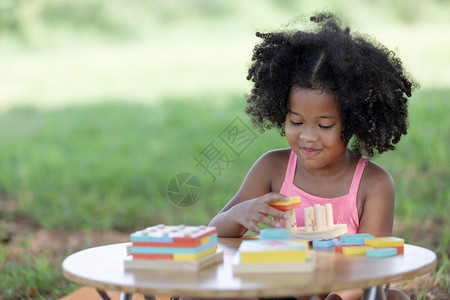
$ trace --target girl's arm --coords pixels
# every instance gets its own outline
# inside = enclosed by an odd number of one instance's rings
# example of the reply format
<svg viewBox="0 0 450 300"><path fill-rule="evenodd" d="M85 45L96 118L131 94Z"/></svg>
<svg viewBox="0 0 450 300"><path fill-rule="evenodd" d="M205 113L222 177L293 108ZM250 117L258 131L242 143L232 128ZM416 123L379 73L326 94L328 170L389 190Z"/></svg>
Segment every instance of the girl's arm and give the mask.
<svg viewBox="0 0 450 300"><path fill-rule="evenodd" d="M281 156L279 152L276 151L272 152L268 152L258 159L249 171L240 188L236 194L212 220L209 225L217 227L218 236L225 237L240 237L249 229L259 234L260 228L256 225L260 222L276 228L281 225L275 220L286 217L285 213L270 206L269 202L277 200L285 201L289 198L278 193L272 192L272 176L279 176L277 170L280 169ZM268 217L273 215L273 219Z"/></svg>
<svg viewBox="0 0 450 300"><path fill-rule="evenodd" d="M395 192L394 183L388 172L378 165L370 161L364 171L358 194L358 198L362 199L360 202L360 224L359 233L369 233L377 237L391 236L392 234L394 211ZM325 300L343 299L350 300L362 299L363 289L353 289L349 290L333 291Z"/></svg>
<svg viewBox="0 0 450 300"><path fill-rule="evenodd" d="M395 192L395 188L393 180L389 173L377 164L370 162L367 166L361 183L360 190L364 196L360 216L360 225L359 232L364 233L369 233L378 237L392 235L394 212Z"/></svg>

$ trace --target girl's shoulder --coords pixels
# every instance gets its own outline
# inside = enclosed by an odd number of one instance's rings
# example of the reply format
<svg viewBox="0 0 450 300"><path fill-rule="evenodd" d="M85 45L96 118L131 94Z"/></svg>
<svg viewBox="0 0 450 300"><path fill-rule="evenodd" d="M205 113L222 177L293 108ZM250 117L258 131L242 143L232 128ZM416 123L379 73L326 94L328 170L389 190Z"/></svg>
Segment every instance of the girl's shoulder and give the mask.
<svg viewBox="0 0 450 300"><path fill-rule="evenodd" d="M291 150L290 148L286 148L282 149L277 149L269 151L265 153L260 157L258 161L260 161L265 165L267 165L273 167L278 167L281 165L287 165L290 156Z"/></svg>
<svg viewBox="0 0 450 300"><path fill-rule="evenodd" d="M285 149L278 149L269 151L265 153L258 159L257 164L258 173L265 178L265 182L270 185L270 191L279 191L284 180L287 167L291 151L291 148Z"/></svg>
<svg viewBox="0 0 450 300"><path fill-rule="evenodd" d="M289 147L285 149L277 149L269 151L260 156L253 167L258 169L258 173L263 172L268 176L272 178L276 178L280 176L284 177L284 173L289 160L290 153L291 151Z"/></svg>
<svg viewBox="0 0 450 300"><path fill-rule="evenodd" d="M367 191L371 190L375 190L381 188L393 187L394 184L391 176L387 170L378 164L368 159L363 175L361 183L362 188Z"/></svg>

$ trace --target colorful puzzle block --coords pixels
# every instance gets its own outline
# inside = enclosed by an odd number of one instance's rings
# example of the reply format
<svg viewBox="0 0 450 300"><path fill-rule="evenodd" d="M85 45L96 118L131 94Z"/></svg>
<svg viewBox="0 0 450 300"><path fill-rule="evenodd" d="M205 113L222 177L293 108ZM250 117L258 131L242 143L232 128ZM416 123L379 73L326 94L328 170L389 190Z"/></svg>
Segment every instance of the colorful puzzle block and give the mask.
<svg viewBox="0 0 450 300"><path fill-rule="evenodd" d="M363 245L365 244L365 240L368 239L374 238L374 236L370 234L366 233L357 233L355 234L347 234L343 235L340 237L340 241L344 244L351 244L356 245L358 244Z"/></svg>
<svg viewBox="0 0 450 300"><path fill-rule="evenodd" d="M288 217L284 220L285 228L290 230L291 232L295 232L297 229L296 217L295 212L295 208L297 208L301 206L301 202L300 197L296 196L298 197L290 197L288 201L273 201L268 204L275 208L276 208L283 211L286 211L287 216Z"/></svg>
<svg viewBox="0 0 450 300"><path fill-rule="evenodd" d="M300 197L290 197L288 201L273 201L269 203L269 205L280 210L285 211L297 208L298 207L300 207L301 203Z"/></svg>
<svg viewBox="0 0 450 300"><path fill-rule="evenodd" d="M380 237L376 238L369 238L365 240L365 244L368 245L379 248L382 247L403 247L404 245L404 240L400 238L394 237Z"/></svg>
<svg viewBox="0 0 450 300"><path fill-rule="evenodd" d="M383 258L387 257L396 256L397 254L397 249L395 248L375 248L377 249L372 249L367 251L366 254L367 257L372 258Z"/></svg>
<svg viewBox="0 0 450 300"><path fill-rule="evenodd" d="M314 271L315 261L315 256L314 251L308 250L309 246L308 242L297 240L244 240L241 244L233 260L233 270L235 274L243 275L248 274L273 273L299 273Z"/></svg>
<svg viewBox="0 0 450 300"><path fill-rule="evenodd" d="M223 254L217 252L217 232L215 227L199 226L187 226L183 225L173 226L159 225L151 227L135 232L130 235L131 244L127 248L129 256L125 261L126 268L170 269L182 269L195 270L205 267L209 264L221 261ZM169 264L164 265L161 261L164 261Z"/></svg>
<svg viewBox="0 0 450 300"><path fill-rule="evenodd" d="M342 253L342 248L345 247L362 246L365 244L345 244L341 242L336 242L334 246L335 252L340 253Z"/></svg>
<svg viewBox="0 0 450 300"><path fill-rule="evenodd" d="M259 239L262 240L284 240L289 239L290 235L290 230L283 228L267 228L265 229L261 229Z"/></svg>
<svg viewBox="0 0 450 300"><path fill-rule="evenodd" d="M305 262L308 245L306 242L301 241L281 240L244 240L239 247L238 252L240 255L240 260L242 264L253 263L268 263L291 262Z"/></svg>
<svg viewBox="0 0 450 300"><path fill-rule="evenodd" d="M366 252L369 250L375 249L373 247L365 246L343 246L342 249L342 253L346 255L366 255Z"/></svg>

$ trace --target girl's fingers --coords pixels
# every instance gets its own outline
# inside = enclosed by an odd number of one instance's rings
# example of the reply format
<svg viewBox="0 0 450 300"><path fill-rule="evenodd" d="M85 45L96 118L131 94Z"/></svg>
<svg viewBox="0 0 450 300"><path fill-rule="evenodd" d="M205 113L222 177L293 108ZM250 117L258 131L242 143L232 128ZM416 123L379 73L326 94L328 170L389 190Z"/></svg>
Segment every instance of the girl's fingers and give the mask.
<svg viewBox="0 0 450 300"><path fill-rule="evenodd" d="M264 216L260 218L260 222L264 224L268 225L275 228L279 228L281 225L281 224L278 219L278 221L277 221L274 219L269 218L269 217Z"/></svg>

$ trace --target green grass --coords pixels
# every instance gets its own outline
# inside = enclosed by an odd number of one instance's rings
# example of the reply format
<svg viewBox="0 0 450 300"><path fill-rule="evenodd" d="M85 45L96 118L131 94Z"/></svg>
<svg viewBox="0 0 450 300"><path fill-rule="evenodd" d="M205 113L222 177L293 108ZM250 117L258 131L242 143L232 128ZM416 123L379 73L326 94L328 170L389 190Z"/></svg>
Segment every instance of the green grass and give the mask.
<svg viewBox="0 0 450 300"><path fill-rule="evenodd" d="M127 231L154 223L206 223L234 194L252 163L268 149L286 146L286 141L274 131L262 135L254 131L257 138L239 157L231 151L218 136L237 116L247 123L247 118L243 113L244 101L243 97L231 95L226 99L230 104L201 104L202 100L170 99L151 105L139 105L115 103L107 103L56 110L41 110L23 107L2 114L0 120L0 139L11 141L0 148L0 192L14 198L23 212L42 226L55 229L118 229ZM397 190L396 217L408 221L424 217L445 220L444 212L449 210L447 185L449 180L447 149L450 145L447 133L449 122L445 115L450 106L445 98L448 90L419 91L412 100L410 106L410 126L409 133L393 152L382 155L375 159L389 170L394 178ZM201 181L203 194L194 207L180 208L171 204L167 195L167 186L172 177L183 172L194 174ZM212 141L232 161L220 174L216 172L215 182L195 160Z"/></svg>
<svg viewBox="0 0 450 300"><path fill-rule="evenodd" d="M449 130L450 122L446 115L450 108L450 104L445 90L420 90L410 103L409 124L408 134L401 141L395 151L389 152L380 156L377 161L388 169L395 180L397 196L396 210L398 218L406 221L427 216L435 218L446 219L442 212L450 210L449 197L450 199L449 178L449 161L448 150L450 146Z"/></svg>
<svg viewBox="0 0 450 300"><path fill-rule="evenodd" d="M78 286L62 279L62 273L60 268L55 268L51 262L54 258L53 254L47 251L38 255L33 256L26 254L20 256L20 261L10 260L5 260L6 255L8 254L4 247L0 247L0 277L0 298L5 300L14 299L56 299L73 291Z"/></svg>
<svg viewBox="0 0 450 300"><path fill-rule="evenodd" d="M11 142L0 149L1 164L0 169L0 192L16 199L20 209L43 226L56 229L103 229L110 228L129 230L153 223L164 222L207 223L209 218L231 197L254 159L266 150L259 139L240 157L227 153L234 162L214 181L194 160L211 141L223 148L219 135L233 119L239 116L245 120L240 108L231 106L234 98L230 96L230 105L200 105L181 100L169 100L150 106L112 103L45 111L29 108L18 108L3 114L0 120L0 137ZM182 209L171 205L167 196L167 185L172 177L181 172L192 173L200 179L203 187L203 194L195 209L191 208Z"/></svg>

